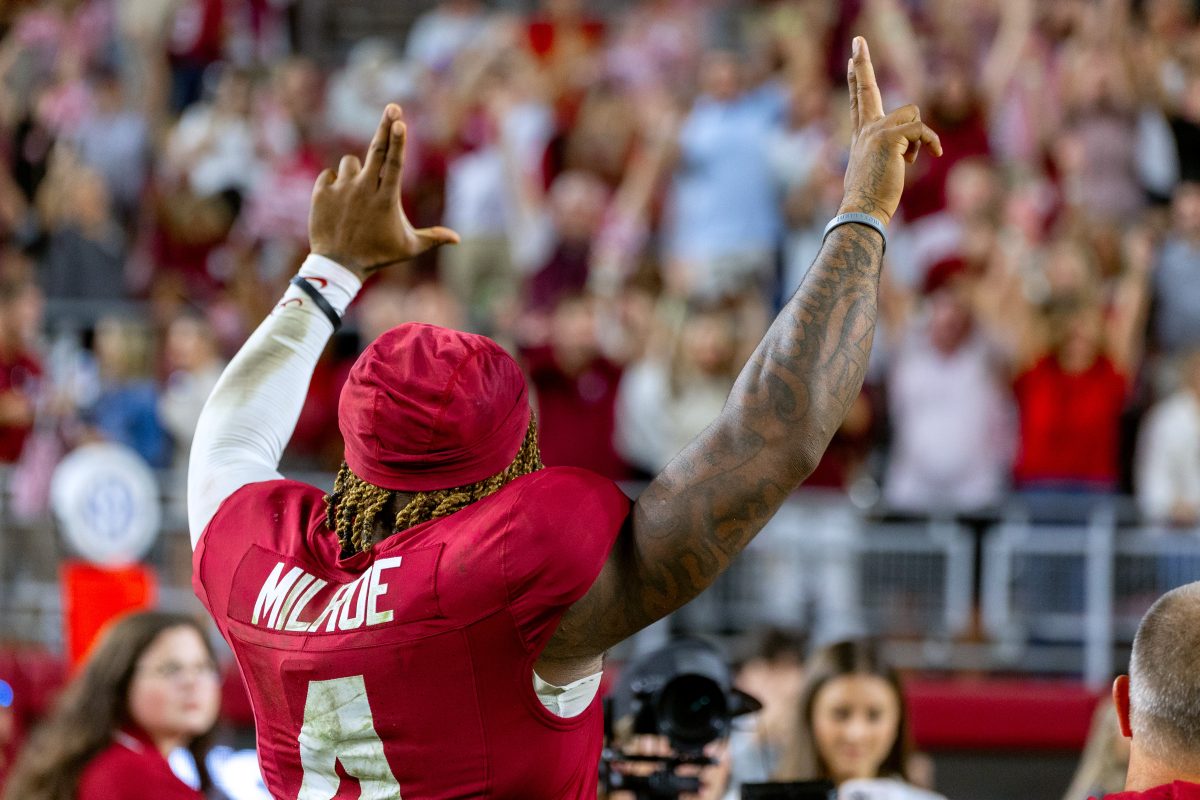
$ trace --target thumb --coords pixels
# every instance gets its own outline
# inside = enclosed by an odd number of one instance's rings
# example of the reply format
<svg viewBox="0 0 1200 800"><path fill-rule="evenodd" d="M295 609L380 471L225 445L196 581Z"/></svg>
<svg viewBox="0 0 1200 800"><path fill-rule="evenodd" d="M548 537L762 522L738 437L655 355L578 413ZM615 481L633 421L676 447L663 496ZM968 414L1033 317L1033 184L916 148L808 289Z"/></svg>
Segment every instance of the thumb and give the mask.
<svg viewBox="0 0 1200 800"><path fill-rule="evenodd" d="M449 228L441 226L433 226L435 227L424 228L416 230L415 234L430 247L452 244L457 244L462 240L457 232Z"/></svg>

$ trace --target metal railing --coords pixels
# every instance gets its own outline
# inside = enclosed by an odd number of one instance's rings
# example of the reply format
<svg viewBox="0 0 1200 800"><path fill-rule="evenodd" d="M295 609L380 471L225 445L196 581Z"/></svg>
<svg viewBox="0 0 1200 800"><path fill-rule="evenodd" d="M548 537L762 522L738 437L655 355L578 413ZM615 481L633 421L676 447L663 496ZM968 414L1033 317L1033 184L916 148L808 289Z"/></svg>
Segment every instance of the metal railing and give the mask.
<svg viewBox="0 0 1200 800"><path fill-rule="evenodd" d="M1122 525L1116 504L1094 502L1080 520L1051 523L1016 507L974 528L952 520L885 522L864 514L840 495L817 492L795 494L713 587L644 636L647 646L675 631L726 636L769 625L807 629L816 643L863 634L882 636L900 666L1075 672L1097 688L1109 679L1144 612L1163 591L1200 578L1200 534ZM8 473L0 473L0 640L33 643L61 652L62 599L52 563L64 556L50 518L16 521L10 512ZM163 477L164 532L147 560L160 574L159 603L162 607L199 613L189 582L189 544L176 482ZM327 487L330 476L309 474L300 477Z"/></svg>
<svg viewBox="0 0 1200 800"><path fill-rule="evenodd" d="M965 632L971 620L974 552L971 534L953 522L901 523L871 523L843 498L821 494L801 494L789 501L714 586L678 613L674 624L685 631L714 634L731 633L769 625L806 628L818 642L865 634L885 634L890 637L947 642Z"/></svg>

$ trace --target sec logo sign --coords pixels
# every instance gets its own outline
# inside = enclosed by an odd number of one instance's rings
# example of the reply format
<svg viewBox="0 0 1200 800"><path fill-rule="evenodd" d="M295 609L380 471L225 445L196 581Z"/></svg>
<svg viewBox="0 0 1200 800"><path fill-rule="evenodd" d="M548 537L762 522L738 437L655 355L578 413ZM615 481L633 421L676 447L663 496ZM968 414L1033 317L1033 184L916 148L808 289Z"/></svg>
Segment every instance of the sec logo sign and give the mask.
<svg viewBox="0 0 1200 800"><path fill-rule="evenodd" d="M104 443L85 445L71 452L57 467L51 480L51 505L65 539L78 555L97 565L115 567L139 561L154 543L161 527L161 508L159 486L153 472L135 452L123 445Z"/></svg>

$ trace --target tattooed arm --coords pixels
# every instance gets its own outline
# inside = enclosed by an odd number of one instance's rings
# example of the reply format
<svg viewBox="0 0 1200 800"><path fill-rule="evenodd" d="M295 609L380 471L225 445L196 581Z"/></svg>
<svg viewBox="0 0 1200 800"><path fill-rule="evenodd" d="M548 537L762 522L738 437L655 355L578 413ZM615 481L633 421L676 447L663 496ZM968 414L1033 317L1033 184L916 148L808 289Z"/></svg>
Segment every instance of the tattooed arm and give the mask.
<svg viewBox="0 0 1200 800"><path fill-rule="evenodd" d="M594 586L567 613L538 666L543 677L555 663L568 673L610 646L683 605L712 583L771 517L794 488L811 473L861 388L874 332L883 241L869 226L848 224L831 232L800 288L778 316L739 377L719 418L669 463L637 500L629 529L621 535ZM901 195L906 160L911 163L923 141L940 155L939 139L920 119L916 106L906 106L884 117L866 43L857 38L848 76L854 137L841 212L861 211L888 223Z"/></svg>

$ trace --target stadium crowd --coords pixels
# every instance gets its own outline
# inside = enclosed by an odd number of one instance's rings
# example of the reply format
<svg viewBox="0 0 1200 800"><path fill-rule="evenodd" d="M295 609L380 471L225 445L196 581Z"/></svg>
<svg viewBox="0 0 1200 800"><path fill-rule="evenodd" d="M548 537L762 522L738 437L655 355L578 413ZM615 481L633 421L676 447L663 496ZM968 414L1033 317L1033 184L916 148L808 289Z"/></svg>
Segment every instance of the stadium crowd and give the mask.
<svg viewBox="0 0 1200 800"><path fill-rule="evenodd" d="M331 70L294 50L287 3L63 0L6 5L0 60L0 363L0 456L34 485L73 444L98 438L128 443L156 468L181 467L200 406L226 358L249 333L305 254L308 199L315 175L341 151L362 147L381 103L399 99L413 127L405 173L407 203L416 224L444 221L465 241L371 286L319 368L289 454L295 465L332 470L340 458L335 401L354 354L381 330L410 319L486 332L519 354L535 389L545 463L580 465L620 480L649 476L713 417L770 314L801 280L839 198L845 143L840 42L860 30L877 42L884 94L917 99L948 155L916 165L889 245L883 320L868 385L811 484L855 488L855 496L904 512L975 511L997 506L1012 492L1136 492L1149 519L1187 525L1200 519L1200 300L1192 273L1200 263L1200 27L1186 0L903 2L641 2L605 17L573 0L549 0L527 15L464 0L438 3L417 18L405 41L364 40Z"/></svg>
<svg viewBox="0 0 1200 800"><path fill-rule="evenodd" d="M286 0L46 0L0 7L0 363L0 445L16 514L35 515L55 465L76 444L119 441L180 482L200 410L226 363L282 293L306 254L312 182L345 151L362 152L383 103L401 101L411 128L404 174L406 207L417 225L448 224L464 241L373 279L319 364L284 467L333 472L342 458L337 399L357 353L380 333L409 320L487 333L517 355L532 385L545 464L582 466L619 481L649 478L713 419L773 313L802 280L841 197L847 137L842 58L851 33L870 36L885 97L918 101L947 154L917 161L888 241L881 321L868 382L809 484L845 490L860 504L903 514L987 512L1013 496L1100 496L1134 492L1145 520L1187 528L1200 523L1200 280L1200 78L1200 15L1188 0L848 0L658 0L609 6L546 0L529 12L467 0L435 2L415 20L405 40L363 40L332 65L297 50L295 7ZM876 677L890 721L875 743L895 764L824 778L905 777L921 785L920 761L901 758L905 734L901 689L881 666ZM802 693L799 653L767 651L741 675L794 708ZM812 778L822 745L816 729L806 754L763 734L743 755ZM1144 737L1133 752L1146 788L1172 776L1150 768ZM213 691L211 663L201 656L187 680ZM1128 684L1119 722L1128 731ZM822 691L810 672L808 704Z"/></svg>

